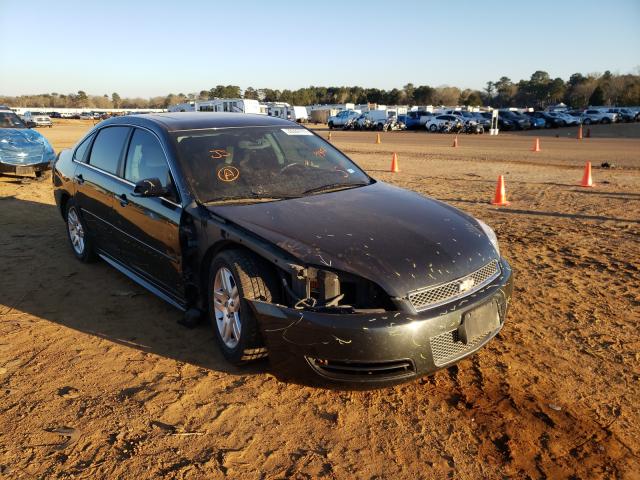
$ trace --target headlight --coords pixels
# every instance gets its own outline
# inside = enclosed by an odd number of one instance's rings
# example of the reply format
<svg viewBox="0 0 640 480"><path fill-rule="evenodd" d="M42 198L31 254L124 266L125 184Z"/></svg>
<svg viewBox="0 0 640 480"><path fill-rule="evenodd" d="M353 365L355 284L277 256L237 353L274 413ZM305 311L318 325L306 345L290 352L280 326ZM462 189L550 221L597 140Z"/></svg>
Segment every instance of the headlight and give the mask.
<svg viewBox="0 0 640 480"><path fill-rule="evenodd" d="M487 236L497 252L498 256L500 256L500 252L498 240L494 230L481 220L477 219L476 220L484 232Z"/></svg>
<svg viewBox="0 0 640 480"><path fill-rule="evenodd" d="M55 158L55 154L54 150L51 145L47 142L46 142L44 146L44 149L43 160L50 162L52 162Z"/></svg>

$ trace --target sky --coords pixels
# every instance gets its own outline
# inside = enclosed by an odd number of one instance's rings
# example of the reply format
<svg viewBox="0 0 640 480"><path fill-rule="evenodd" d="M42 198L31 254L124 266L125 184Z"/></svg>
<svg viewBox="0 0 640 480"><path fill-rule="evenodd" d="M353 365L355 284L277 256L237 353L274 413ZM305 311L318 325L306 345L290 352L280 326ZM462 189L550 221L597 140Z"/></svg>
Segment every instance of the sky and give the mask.
<svg viewBox="0 0 640 480"><path fill-rule="evenodd" d="M564 79L577 72L640 73L640 0L535 0L523 1L479 0L435 1L317 0L313 2L282 0L221 1L171 0L120 0L100 1L0 0L0 95L84 92L97 95L116 93L124 97L147 97L207 90L220 84L259 88L294 89L309 86L356 86L390 89L408 84L437 86L448 85L481 90L488 81L507 76L516 82L539 70Z"/></svg>

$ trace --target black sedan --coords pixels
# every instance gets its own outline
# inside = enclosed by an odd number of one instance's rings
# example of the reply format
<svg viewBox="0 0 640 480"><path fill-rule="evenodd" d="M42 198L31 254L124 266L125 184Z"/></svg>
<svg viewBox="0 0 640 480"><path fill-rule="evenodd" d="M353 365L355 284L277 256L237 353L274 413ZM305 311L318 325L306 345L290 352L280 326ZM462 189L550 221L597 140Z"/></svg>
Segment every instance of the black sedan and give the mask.
<svg viewBox="0 0 640 480"><path fill-rule="evenodd" d="M348 382L394 383L429 373L452 364L478 350L502 329L512 289L511 269L499 252L496 236L487 225L446 204L372 179L335 147L299 124L268 116L201 112L119 117L106 120L92 129L73 149L63 151L54 165L55 200L65 221L73 253L83 263L100 258L185 313L183 321L189 324L208 316L222 352L230 362L238 364L269 355L276 374Z"/></svg>
<svg viewBox="0 0 640 480"><path fill-rule="evenodd" d="M531 128L531 122L527 116L515 111L507 110L499 110L499 125L502 123L506 125L509 123L512 127L517 130L525 130ZM500 128L503 129L502 125Z"/></svg>
<svg viewBox="0 0 640 480"><path fill-rule="evenodd" d="M566 121L565 121L559 117L553 116L546 112L540 111L535 111L533 112L525 112L525 116L526 115L533 118L542 118L545 122L545 128L554 128L566 126Z"/></svg>

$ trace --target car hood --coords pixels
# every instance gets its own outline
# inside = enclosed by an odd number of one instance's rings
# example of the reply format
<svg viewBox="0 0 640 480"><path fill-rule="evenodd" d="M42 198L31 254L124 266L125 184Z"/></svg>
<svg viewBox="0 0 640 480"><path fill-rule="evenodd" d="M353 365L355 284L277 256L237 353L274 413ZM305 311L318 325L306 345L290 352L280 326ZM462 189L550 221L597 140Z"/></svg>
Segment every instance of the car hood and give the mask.
<svg viewBox="0 0 640 480"><path fill-rule="evenodd" d="M34 160L43 155L45 148L48 144L47 140L39 133L30 129L0 129L0 159L10 158L14 159Z"/></svg>
<svg viewBox="0 0 640 480"><path fill-rule="evenodd" d="M498 256L490 241L473 218L446 204L382 182L377 182L368 186L280 201L245 205L209 206L210 211L256 234L281 248L308 265L352 273L375 282L391 296L402 297L412 290L453 280L476 270Z"/></svg>

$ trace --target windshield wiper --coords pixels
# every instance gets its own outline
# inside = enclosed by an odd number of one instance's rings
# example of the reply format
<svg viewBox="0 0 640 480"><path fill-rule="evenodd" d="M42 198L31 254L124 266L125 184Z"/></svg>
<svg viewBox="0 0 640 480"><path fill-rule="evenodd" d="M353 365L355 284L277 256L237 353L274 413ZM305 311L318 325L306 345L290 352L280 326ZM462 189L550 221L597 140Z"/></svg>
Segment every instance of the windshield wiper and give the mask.
<svg viewBox="0 0 640 480"><path fill-rule="evenodd" d="M251 193L233 196L221 197L222 198L212 199L202 203L206 204L204 205L215 203L233 202L252 201L263 201L267 202L288 199L297 198L299 197L295 195L281 194L263 194L255 192L249 192Z"/></svg>
<svg viewBox="0 0 640 480"><path fill-rule="evenodd" d="M326 191L337 190L352 188L369 185L369 182L360 182L358 183L334 183L312 188L303 192L303 195L322 192Z"/></svg>

